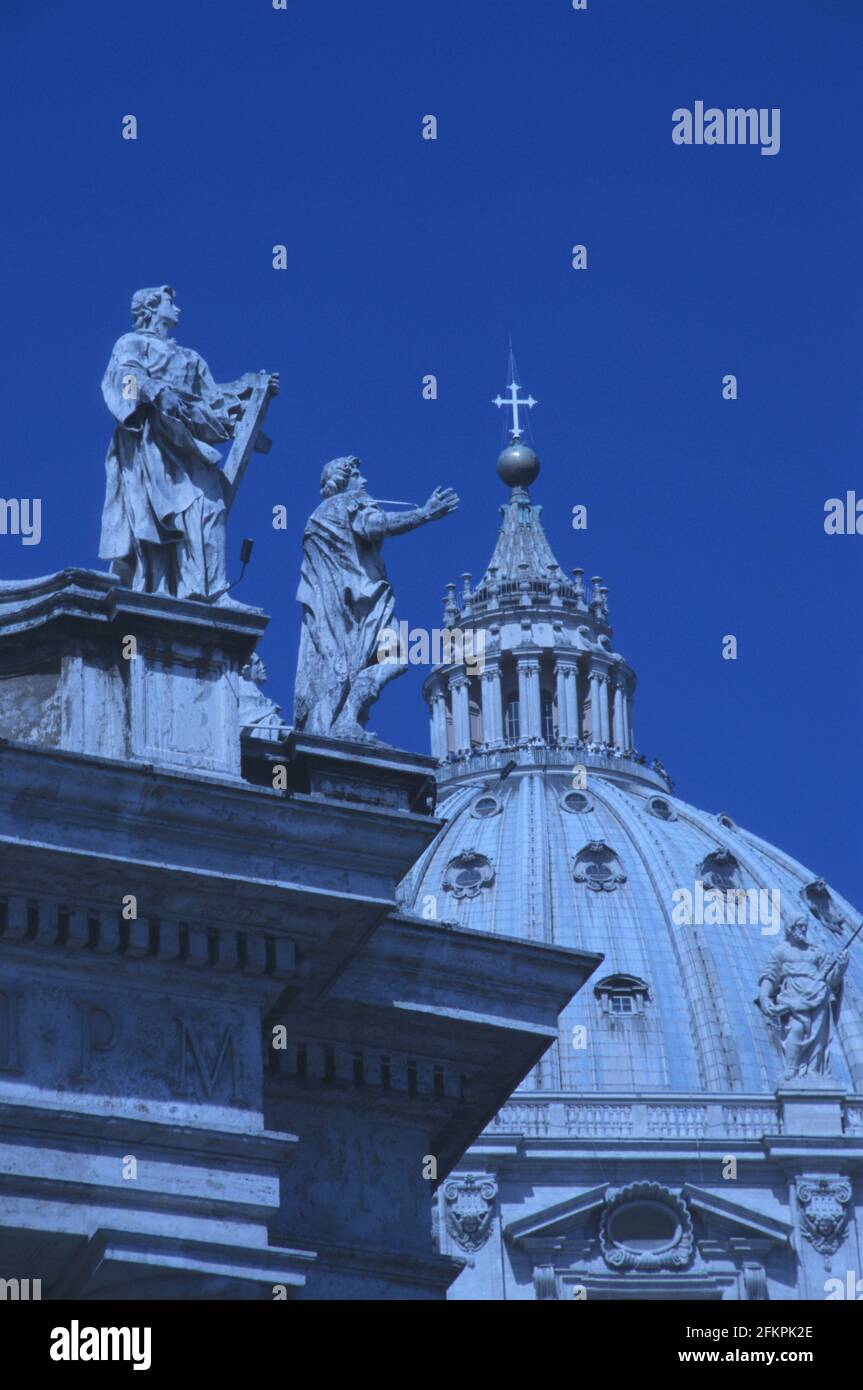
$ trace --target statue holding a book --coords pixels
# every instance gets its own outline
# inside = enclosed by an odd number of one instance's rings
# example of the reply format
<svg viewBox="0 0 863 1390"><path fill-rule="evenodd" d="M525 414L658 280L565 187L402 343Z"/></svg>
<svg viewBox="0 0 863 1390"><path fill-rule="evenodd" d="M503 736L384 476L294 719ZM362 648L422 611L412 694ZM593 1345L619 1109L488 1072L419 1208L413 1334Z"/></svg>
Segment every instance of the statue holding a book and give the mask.
<svg viewBox="0 0 863 1390"><path fill-rule="evenodd" d="M106 459L106 491L99 552L123 585L136 590L229 605L226 565L226 520L252 450L267 452L271 444L261 429L267 405L279 386L278 374L251 373L223 386L216 383L203 357L175 342L171 335L180 315L171 286L139 290L132 298L133 329L116 342L102 384L103 396L117 424ZM232 445L223 469L218 446Z"/></svg>

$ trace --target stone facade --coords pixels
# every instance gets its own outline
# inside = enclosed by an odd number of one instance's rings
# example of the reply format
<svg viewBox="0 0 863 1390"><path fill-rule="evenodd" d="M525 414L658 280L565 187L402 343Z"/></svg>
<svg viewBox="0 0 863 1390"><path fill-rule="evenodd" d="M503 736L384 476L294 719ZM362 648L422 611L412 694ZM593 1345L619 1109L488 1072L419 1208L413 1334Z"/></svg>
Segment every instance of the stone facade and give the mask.
<svg viewBox="0 0 863 1390"><path fill-rule="evenodd" d="M121 589L108 575L73 570L0 591L0 1277L42 1281L42 1298L109 1299L289 1298L441 1299L465 1258L433 1247L431 1193L553 1040L558 1014L597 964L596 956L451 928L398 908L396 885L438 833L431 759L382 747L284 735L277 720L242 731L243 673L268 622L264 613Z"/></svg>

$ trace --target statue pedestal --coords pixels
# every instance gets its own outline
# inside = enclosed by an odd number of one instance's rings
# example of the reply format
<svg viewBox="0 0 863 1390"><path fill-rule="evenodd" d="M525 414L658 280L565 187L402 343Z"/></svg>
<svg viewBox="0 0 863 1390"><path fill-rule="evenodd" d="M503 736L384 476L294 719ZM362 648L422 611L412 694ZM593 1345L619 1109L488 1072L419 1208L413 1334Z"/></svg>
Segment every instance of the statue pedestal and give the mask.
<svg viewBox="0 0 863 1390"><path fill-rule="evenodd" d="M71 569L44 578L0 585L0 735L13 741L207 775L240 777L239 676L269 620L260 610L226 608L118 588L112 575Z"/></svg>
<svg viewBox="0 0 863 1390"><path fill-rule="evenodd" d="M293 733L287 741L286 754L289 784L293 790L313 796L387 809L431 814L434 810L436 790L434 774L436 764L433 758L371 742L353 742L330 737Z"/></svg>
<svg viewBox="0 0 863 1390"><path fill-rule="evenodd" d="M843 1135L843 1103L847 1094L845 1089L833 1083L820 1086L808 1082L795 1085L788 1083L777 1088L776 1094L781 1106L783 1136L815 1137Z"/></svg>

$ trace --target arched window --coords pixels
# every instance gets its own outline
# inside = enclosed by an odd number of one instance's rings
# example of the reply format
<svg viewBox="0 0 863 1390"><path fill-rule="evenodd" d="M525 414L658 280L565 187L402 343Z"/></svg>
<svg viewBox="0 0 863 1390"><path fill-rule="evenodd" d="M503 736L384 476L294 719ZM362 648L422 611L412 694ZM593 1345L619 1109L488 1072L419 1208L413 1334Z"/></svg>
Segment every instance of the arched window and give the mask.
<svg viewBox="0 0 863 1390"><path fill-rule="evenodd" d="M482 717L479 704L472 699L469 703L470 737L472 746L482 743L483 735Z"/></svg>
<svg viewBox="0 0 863 1390"><path fill-rule="evenodd" d="M554 724L553 701L551 694L544 690L541 694L541 719L542 735L547 741L551 742L554 737Z"/></svg>
<svg viewBox="0 0 863 1390"><path fill-rule="evenodd" d="M518 697L514 695L507 700L505 715L505 736L508 741L517 741L520 736L520 709Z"/></svg>

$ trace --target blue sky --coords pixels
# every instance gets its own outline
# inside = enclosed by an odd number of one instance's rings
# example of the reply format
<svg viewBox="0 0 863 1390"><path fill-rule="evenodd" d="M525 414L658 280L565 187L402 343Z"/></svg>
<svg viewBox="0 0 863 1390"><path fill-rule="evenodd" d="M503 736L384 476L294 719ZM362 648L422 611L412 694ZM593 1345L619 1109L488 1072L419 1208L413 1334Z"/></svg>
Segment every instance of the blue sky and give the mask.
<svg viewBox="0 0 863 1390"><path fill-rule="evenodd" d="M732 817L794 854L861 905L861 538L824 535L824 500L863 486L859 54L863 9L855 0L592 0L582 14L567 0L291 0L283 13L266 0L67 4L4 0L0 22L4 172L2 284L6 329L3 495L43 498L43 540L37 549L0 536L0 575L7 578L95 564L110 421L98 387L114 339L126 330L132 290L169 281L183 310L180 339L205 355L218 380L263 367L282 371L283 391L270 413L273 454L254 458L231 522L231 554L249 534L257 547L239 596L273 614L264 649L273 697L290 709L298 628L296 589L302 524L316 502L320 467L331 456L357 451L377 495L422 501L437 483L455 484L463 499L456 516L389 545L399 615L419 627L439 624L444 583L487 564L506 494L494 471L504 426L489 401L505 384L507 335L514 339L523 384L539 401L531 424L544 469L533 491L558 558L608 582L615 644L639 672L635 717L639 746L666 762L684 799ZM709 105L781 108L781 152L771 158L750 147L678 147L671 142L672 111L701 99ZM389 742L428 748L419 669L385 691L371 724ZM437 142L420 139L421 118L431 112L440 122ZM588 245L588 271L571 270L570 246ZM589 506L587 533L570 529L576 502ZM739 660L721 660L723 634L738 636ZM740 399L722 401L721 380L736 373ZM271 529L272 507L288 506L288 532ZM138 141L121 140L122 117L138 117ZM421 399L424 374L439 377L438 400ZM288 270L272 269L273 244L288 246Z"/></svg>

